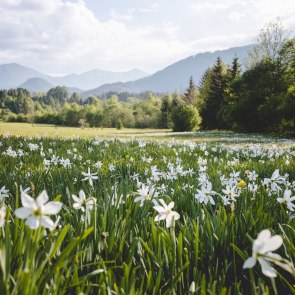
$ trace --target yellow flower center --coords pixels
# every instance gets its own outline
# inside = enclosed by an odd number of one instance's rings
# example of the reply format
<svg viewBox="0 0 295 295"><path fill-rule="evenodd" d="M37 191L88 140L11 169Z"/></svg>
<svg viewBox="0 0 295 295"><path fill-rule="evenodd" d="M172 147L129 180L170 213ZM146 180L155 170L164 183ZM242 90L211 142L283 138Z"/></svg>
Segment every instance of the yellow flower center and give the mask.
<svg viewBox="0 0 295 295"><path fill-rule="evenodd" d="M38 217L42 216L41 210L40 209L36 209L38 210L33 211L33 215L36 216L40 216Z"/></svg>

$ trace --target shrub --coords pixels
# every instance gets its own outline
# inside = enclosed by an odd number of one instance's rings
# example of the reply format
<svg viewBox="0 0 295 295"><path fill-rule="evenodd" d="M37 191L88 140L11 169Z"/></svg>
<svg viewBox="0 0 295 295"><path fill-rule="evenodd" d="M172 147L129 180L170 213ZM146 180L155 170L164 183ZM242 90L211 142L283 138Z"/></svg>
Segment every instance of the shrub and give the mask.
<svg viewBox="0 0 295 295"><path fill-rule="evenodd" d="M173 131L183 132L184 131L189 131L198 130L201 122L201 118L197 110L197 109L192 106L184 104L180 104L180 105L174 108L173 107L172 113Z"/></svg>

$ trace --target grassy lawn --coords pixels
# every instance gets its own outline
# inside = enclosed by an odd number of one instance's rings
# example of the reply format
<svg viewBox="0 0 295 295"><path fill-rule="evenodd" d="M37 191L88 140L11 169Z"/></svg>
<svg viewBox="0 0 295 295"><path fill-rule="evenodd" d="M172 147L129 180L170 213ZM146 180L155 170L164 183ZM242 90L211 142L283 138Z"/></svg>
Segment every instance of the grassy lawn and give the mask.
<svg viewBox="0 0 295 295"><path fill-rule="evenodd" d="M0 134L4 135L7 134L11 135L30 136L34 136L41 135L39 136L60 137L71 137L78 136L82 138L86 138L98 136L103 137L113 137L117 136L122 137L147 136L152 135L156 133L167 134L172 133L171 130L163 129L123 129L119 130L115 128L87 128L71 127L59 126L44 124L35 124L33 125L29 123L14 123L0 122Z"/></svg>
<svg viewBox="0 0 295 295"><path fill-rule="evenodd" d="M261 144L270 146L275 143L284 146L295 147L295 140L289 139L279 138L271 136L267 136L252 134L235 133L231 131L222 131L178 132L174 132L170 129L128 129L126 128L119 130L115 128L85 128L73 127L59 126L44 124L14 123L0 122L0 135L38 136L56 138L73 138L77 136L80 138L91 138L97 136L104 138L116 137L125 138L140 138L148 140L163 140L171 142L178 141L186 141L219 143L239 145L243 144Z"/></svg>

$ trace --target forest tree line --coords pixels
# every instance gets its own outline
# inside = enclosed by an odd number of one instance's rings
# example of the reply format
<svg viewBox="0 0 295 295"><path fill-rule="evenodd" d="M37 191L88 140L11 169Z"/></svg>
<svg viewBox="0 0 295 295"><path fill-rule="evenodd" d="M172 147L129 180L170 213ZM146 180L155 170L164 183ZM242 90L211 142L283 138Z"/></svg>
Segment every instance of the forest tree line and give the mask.
<svg viewBox="0 0 295 295"><path fill-rule="evenodd" d="M262 29L255 44L249 53L248 60L242 67L238 58L233 58L231 65L227 65L218 57L215 64L206 70L199 82L195 84L192 77L188 82L188 87L185 93L181 95L177 93L158 95L147 93L136 96L125 93L121 94L109 93L99 97L92 96L82 99L78 93L68 94L67 89L59 86L51 89L45 94L41 93L32 95L25 89L0 90L1 119L8 121L13 121L87 127L148 128L171 128L175 131L188 131L201 129L208 130L221 129L248 132L256 132L275 133L295 135L295 39L288 36L278 21L270 23Z"/></svg>

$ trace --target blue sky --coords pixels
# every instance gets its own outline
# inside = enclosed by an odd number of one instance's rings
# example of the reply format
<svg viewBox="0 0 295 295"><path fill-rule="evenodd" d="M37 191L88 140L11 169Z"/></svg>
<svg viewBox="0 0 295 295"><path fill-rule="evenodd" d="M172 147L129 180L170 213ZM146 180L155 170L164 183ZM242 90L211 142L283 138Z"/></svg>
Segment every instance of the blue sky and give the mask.
<svg viewBox="0 0 295 295"><path fill-rule="evenodd" d="M150 73L157 71L185 57L206 51L212 51L252 43L259 31L266 23L279 17L284 27L294 35L295 29L295 0L225 0L221 1L213 0L107 0L0 0L0 63L16 62L47 73L56 74L76 73L96 68L114 71L122 71L134 68L139 68Z"/></svg>

